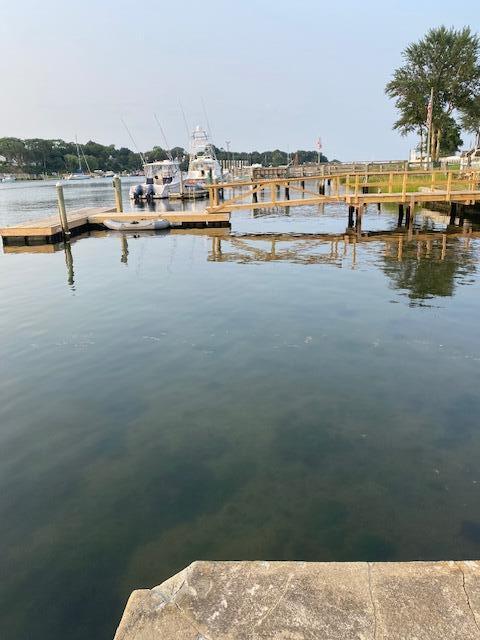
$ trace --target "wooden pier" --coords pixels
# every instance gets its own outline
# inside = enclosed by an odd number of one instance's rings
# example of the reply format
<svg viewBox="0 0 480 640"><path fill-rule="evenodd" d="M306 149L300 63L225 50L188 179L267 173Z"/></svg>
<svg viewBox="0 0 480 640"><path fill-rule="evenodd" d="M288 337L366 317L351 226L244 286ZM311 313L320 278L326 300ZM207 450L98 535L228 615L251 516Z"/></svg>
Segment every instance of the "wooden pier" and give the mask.
<svg viewBox="0 0 480 640"><path fill-rule="evenodd" d="M415 214L415 205L423 203L447 203L451 217L461 216L465 206L480 203L480 171L471 169L467 171L418 171L380 170L374 165L372 170L368 165L360 171L340 171L331 174L301 175L294 177L233 181L206 185L209 198L208 205L204 211L152 212L137 211L116 213L123 210L120 184L115 185L116 209L108 207L79 209L66 213L69 233L75 235L94 228L104 228L103 222L109 218L122 221L166 219L175 227L205 228L230 226L230 213L235 210L343 203L348 217L348 228L361 229L361 217L368 204L393 204L398 206L399 227L405 214L406 225L410 226ZM0 229L4 244L56 243L63 238L64 229L59 215L52 215L44 219L29 221Z"/></svg>
<svg viewBox="0 0 480 640"><path fill-rule="evenodd" d="M349 227L358 226L365 207L369 204L397 204L399 214L402 218L405 210L407 225L412 221L415 213L415 205L422 203L448 203L450 212L453 217L463 206L480 204L480 171L471 169L467 171L446 171L441 170L397 171L371 170L367 167L363 172L339 172L334 175L321 174L308 176L237 181L207 185L209 192L209 205L206 210L212 213L229 210L300 206L334 203L344 203L347 207ZM220 189L224 194L227 189L231 189L231 197L220 200Z"/></svg>
<svg viewBox="0 0 480 640"><path fill-rule="evenodd" d="M109 218L122 221L149 220L161 218L169 221L173 226L186 228L217 227L230 226L230 213L226 211L212 213L189 211L167 212L130 212L116 213L115 209L110 207L102 207L100 208L85 208L71 211L67 215L69 228L72 236L80 234L91 229L99 229L104 228L104 221ZM8 227L0 228L0 235L2 236L4 245L13 244L38 244L57 243L63 239L63 232L59 215L55 214L41 219L19 223Z"/></svg>

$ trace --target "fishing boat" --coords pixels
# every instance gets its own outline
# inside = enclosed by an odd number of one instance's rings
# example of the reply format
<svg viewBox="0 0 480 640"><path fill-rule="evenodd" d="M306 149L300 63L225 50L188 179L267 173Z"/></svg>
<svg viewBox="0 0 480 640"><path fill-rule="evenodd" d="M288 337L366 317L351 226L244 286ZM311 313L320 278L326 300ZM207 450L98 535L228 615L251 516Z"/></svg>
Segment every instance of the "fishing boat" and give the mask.
<svg viewBox="0 0 480 640"><path fill-rule="evenodd" d="M129 193L130 199L135 200L147 200L168 198L171 193L181 192L182 178L180 167L180 162L176 159L167 159L167 160L145 163L143 166L145 177L145 182L131 187Z"/></svg>
<svg viewBox="0 0 480 640"><path fill-rule="evenodd" d="M78 165L79 167L78 172L74 172L67 176L67 180L75 180L75 181L91 179L92 177L84 154L82 149L82 155L83 155L86 166L89 173L87 174L84 173L82 167L80 153L80 149L77 138L76 136L75 141L77 151L78 161Z"/></svg>
<svg viewBox="0 0 480 640"><path fill-rule="evenodd" d="M192 133L189 157L189 164L188 171L185 183L187 185L199 184L203 186L208 182L216 182L221 181L223 176L220 164L216 157L214 146L210 141L207 132L198 125Z"/></svg>
<svg viewBox="0 0 480 640"><path fill-rule="evenodd" d="M170 225L169 221L162 219L145 220L121 221L111 219L107 219L102 223L109 229L123 231L134 231L147 230L152 231L168 229Z"/></svg>

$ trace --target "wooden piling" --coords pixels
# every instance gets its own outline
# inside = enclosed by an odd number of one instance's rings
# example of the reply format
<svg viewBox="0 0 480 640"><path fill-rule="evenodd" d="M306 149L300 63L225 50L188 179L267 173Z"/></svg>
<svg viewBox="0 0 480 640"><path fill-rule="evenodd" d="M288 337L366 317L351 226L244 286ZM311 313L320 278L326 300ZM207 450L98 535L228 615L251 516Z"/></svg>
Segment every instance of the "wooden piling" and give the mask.
<svg viewBox="0 0 480 640"><path fill-rule="evenodd" d="M64 236L68 238L70 236L70 232L68 222L66 211L64 196L63 187L59 181L56 185L57 196L59 215L63 233Z"/></svg>
<svg viewBox="0 0 480 640"><path fill-rule="evenodd" d="M455 223L456 218L457 214L457 203L455 202L451 202L450 205L450 212L449 225L453 226Z"/></svg>
<svg viewBox="0 0 480 640"><path fill-rule="evenodd" d="M411 218L411 209L410 205L408 205L406 206L406 210L405 223L408 228L410 226Z"/></svg>
<svg viewBox="0 0 480 640"><path fill-rule="evenodd" d="M354 226L354 210L355 212L354 206L350 205L348 207L348 228L353 228Z"/></svg>
<svg viewBox="0 0 480 640"><path fill-rule="evenodd" d="M114 176L113 180L113 184L115 195L115 204L117 213L123 213L123 206L121 186L121 180L119 176Z"/></svg>

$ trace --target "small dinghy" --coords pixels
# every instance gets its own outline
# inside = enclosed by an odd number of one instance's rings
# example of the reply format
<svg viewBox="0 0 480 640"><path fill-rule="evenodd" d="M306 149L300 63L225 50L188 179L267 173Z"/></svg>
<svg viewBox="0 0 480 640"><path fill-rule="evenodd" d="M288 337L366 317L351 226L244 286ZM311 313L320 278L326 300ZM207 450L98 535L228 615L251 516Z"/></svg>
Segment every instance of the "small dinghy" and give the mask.
<svg viewBox="0 0 480 640"><path fill-rule="evenodd" d="M108 228L114 230L125 231L156 230L162 230L170 228L170 223L166 220L162 219L125 221L119 221L111 219L104 220L104 225Z"/></svg>

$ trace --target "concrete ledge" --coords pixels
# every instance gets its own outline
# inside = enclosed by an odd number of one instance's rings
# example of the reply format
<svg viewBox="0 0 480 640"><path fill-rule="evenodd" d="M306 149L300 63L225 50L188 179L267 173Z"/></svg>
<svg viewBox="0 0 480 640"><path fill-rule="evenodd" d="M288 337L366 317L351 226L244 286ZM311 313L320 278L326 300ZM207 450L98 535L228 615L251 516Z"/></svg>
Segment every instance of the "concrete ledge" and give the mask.
<svg viewBox="0 0 480 640"><path fill-rule="evenodd" d="M381 563L228 562L196 562L169 580L150 590L133 591L114 640L248 640L252 639L305 640L480 640L480 561L460 562Z"/></svg>

